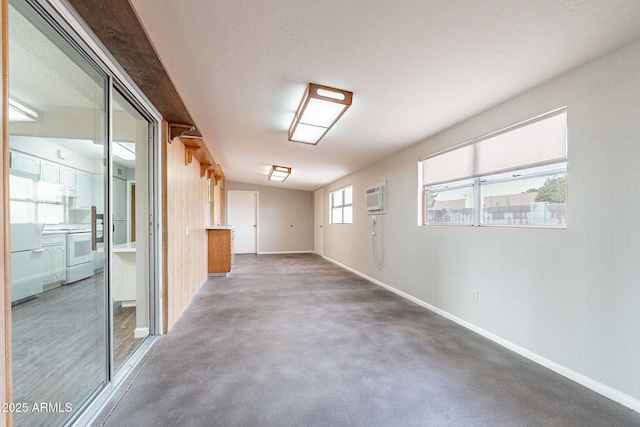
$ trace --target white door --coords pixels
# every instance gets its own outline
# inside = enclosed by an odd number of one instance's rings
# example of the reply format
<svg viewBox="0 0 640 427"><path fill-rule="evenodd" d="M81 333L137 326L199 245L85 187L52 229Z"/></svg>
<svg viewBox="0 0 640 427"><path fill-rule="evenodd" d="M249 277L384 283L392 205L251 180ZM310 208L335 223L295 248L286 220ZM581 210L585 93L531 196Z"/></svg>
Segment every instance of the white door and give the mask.
<svg viewBox="0 0 640 427"><path fill-rule="evenodd" d="M238 254L245 253L257 253L257 210L258 193L247 191L230 191L227 191L227 224L235 226L234 253Z"/></svg>
<svg viewBox="0 0 640 427"><path fill-rule="evenodd" d="M322 189L315 191L315 215L314 224L315 230L314 251L316 254L321 255L323 254L323 233L324 217L323 215L324 211L323 204L324 198L324 194Z"/></svg>

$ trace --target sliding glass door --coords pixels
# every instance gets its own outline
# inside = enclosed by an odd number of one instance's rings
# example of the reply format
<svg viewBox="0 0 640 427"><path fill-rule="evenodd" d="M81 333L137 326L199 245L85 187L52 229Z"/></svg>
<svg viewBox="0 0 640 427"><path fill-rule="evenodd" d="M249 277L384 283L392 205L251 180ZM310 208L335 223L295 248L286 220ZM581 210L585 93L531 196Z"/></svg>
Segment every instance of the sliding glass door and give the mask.
<svg viewBox="0 0 640 427"><path fill-rule="evenodd" d="M10 199L12 286L13 402L24 406L13 413L15 426L60 425L73 418L109 382L108 288L104 273L105 251L92 248L92 239L102 232L91 219L92 209L103 214L105 207L105 182L108 127L108 78L61 35L60 31L24 1L11 1L9 11L10 88L9 92L10 172Z"/></svg>
<svg viewBox="0 0 640 427"><path fill-rule="evenodd" d="M113 236L112 261L113 353L114 371L118 373L132 353L149 334L150 326L149 306L150 298L149 238L148 225L150 200L149 195L149 142L152 129L148 120L120 91L114 89L112 97L112 122L113 136L112 140Z"/></svg>
<svg viewBox="0 0 640 427"><path fill-rule="evenodd" d="M153 241L153 189L152 156L155 131L154 120L107 68L85 50L39 6L23 0L9 0L9 104L10 186L13 404L13 421L16 426L63 425L77 419L99 395L103 397L128 370L133 354L153 332L154 282L151 264Z"/></svg>

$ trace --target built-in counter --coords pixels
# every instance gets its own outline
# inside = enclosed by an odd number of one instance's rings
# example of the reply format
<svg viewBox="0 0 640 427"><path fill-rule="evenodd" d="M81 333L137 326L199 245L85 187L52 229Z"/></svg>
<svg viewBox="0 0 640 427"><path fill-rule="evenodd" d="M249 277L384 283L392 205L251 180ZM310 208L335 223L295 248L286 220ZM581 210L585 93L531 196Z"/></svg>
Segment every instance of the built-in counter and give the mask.
<svg viewBox="0 0 640 427"><path fill-rule="evenodd" d="M234 254L233 243L235 231L235 226L207 226L208 240L208 271L209 275L220 276L226 276L231 270L234 260Z"/></svg>

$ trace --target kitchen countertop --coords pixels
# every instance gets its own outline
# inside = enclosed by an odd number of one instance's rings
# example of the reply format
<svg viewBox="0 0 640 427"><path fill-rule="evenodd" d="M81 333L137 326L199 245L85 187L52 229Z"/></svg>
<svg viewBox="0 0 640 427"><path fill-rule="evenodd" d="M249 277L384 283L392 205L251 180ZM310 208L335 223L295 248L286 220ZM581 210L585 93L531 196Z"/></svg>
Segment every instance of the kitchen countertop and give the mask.
<svg viewBox="0 0 640 427"><path fill-rule="evenodd" d="M65 234L82 233L90 233L91 231L89 224L73 224L71 225L63 224L56 226L45 226L41 234L44 235Z"/></svg>
<svg viewBox="0 0 640 427"><path fill-rule="evenodd" d="M68 230L46 230L41 232L42 235L50 235L67 234L68 232Z"/></svg>
<svg viewBox="0 0 640 427"><path fill-rule="evenodd" d="M67 234L89 233L92 231L88 229L71 229L73 230L65 229L61 229L59 230L46 230L42 231L41 235L46 235Z"/></svg>
<svg viewBox="0 0 640 427"><path fill-rule="evenodd" d="M136 250L136 242L130 242L126 243L120 244L112 246L112 251L115 253L134 253Z"/></svg>
<svg viewBox="0 0 640 427"><path fill-rule="evenodd" d="M218 230L216 229L222 230L226 230L233 229L236 227L233 225L219 225L217 226L209 225L205 227L208 230Z"/></svg>

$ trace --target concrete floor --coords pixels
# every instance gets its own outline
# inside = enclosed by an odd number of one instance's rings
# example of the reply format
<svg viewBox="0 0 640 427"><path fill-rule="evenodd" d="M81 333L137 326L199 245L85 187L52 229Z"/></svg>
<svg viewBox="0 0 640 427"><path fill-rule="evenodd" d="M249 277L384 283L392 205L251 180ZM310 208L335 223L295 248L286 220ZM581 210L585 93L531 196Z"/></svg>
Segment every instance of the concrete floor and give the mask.
<svg viewBox="0 0 640 427"><path fill-rule="evenodd" d="M517 355L433 313L313 255L238 255L231 277L209 279L169 334L162 340L116 406L105 412L95 425L121 426L492 426L640 426L640 415Z"/></svg>

